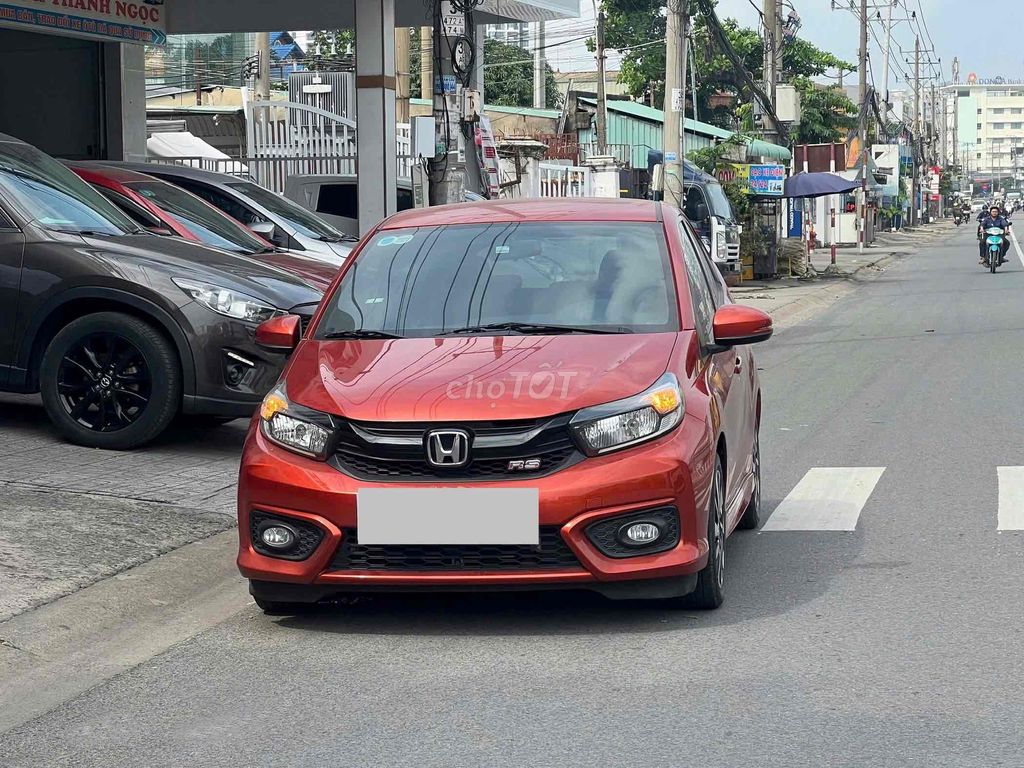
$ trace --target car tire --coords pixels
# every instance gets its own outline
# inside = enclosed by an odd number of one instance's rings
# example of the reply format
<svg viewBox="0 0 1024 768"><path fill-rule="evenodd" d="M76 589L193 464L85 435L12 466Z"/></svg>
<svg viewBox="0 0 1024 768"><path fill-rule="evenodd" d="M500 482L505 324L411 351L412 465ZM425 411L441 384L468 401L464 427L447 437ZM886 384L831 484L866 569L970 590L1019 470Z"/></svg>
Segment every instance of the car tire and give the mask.
<svg viewBox="0 0 1024 768"><path fill-rule="evenodd" d="M756 429L752 451L752 464L753 486L749 500L737 527L744 530L756 530L760 524L760 512L762 504L761 497L761 467L759 445L759 430Z"/></svg>
<svg viewBox="0 0 1024 768"><path fill-rule="evenodd" d="M58 431L71 442L90 447L114 450L125 450L143 445L161 434L177 413L182 399L182 378L178 356L172 344L153 325L133 316L116 312L100 312L75 319L57 333L45 350L40 369L40 390L45 410Z"/></svg>
<svg viewBox="0 0 1024 768"><path fill-rule="evenodd" d="M702 610L718 609L724 601L725 546L727 531L725 500L724 470L720 456L716 456L708 515L708 563L698 574L696 587L691 594L672 600L680 607Z"/></svg>

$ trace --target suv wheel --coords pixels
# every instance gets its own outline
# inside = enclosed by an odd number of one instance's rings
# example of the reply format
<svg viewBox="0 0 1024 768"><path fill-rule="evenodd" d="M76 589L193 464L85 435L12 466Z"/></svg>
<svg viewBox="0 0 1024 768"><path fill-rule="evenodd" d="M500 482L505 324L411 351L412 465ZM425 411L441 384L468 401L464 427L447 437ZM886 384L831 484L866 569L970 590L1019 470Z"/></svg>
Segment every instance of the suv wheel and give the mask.
<svg viewBox="0 0 1024 768"><path fill-rule="evenodd" d="M152 440L166 428L178 409L183 391L177 354L170 342L150 324L132 316L115 312L101 312L77 319L58 332L45 351L40 370L40 386L43 402L49 416L57 428L68 440L85 446L119 450L135 447Z"/></svg>

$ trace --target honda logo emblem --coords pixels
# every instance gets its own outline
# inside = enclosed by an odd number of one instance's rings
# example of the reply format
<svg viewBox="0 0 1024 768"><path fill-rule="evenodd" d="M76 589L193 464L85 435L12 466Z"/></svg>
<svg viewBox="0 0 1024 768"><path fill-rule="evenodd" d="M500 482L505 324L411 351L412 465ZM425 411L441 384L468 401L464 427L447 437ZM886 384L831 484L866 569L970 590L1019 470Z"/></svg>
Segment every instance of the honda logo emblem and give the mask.
<svg viewBox="0 0 1024 768"><path fill-rule="evenodd" d="M465 465L469 459L469 446L470 442L468 433L462 430L454 429L450 430L436 430L426 433L426 456L428 464L432 466L457 468Z"/></svg>

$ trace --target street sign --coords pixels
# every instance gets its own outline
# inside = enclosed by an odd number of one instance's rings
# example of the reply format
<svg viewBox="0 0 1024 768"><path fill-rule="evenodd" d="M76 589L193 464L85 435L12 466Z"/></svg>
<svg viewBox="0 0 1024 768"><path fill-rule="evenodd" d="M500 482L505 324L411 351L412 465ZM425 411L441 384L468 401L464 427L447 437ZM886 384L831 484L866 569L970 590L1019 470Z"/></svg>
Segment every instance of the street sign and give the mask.
<svg viewBox="0 0 1024 768"><path fill-rule="evenodd" d="M442 29L445 36L450 38L459 36L465 34L465 13L457 10L454 3L449 0L442 0L441 5L441 15Z"/></svg>
<svg viewBox="0 0 1024 768"><path fill-rule="evenodd" d="M684 89L680 88L673 88L671 96L671 112L683 112L683 106L685 102Z"/></svg>
<svg viewBox="0 0 1024 768"><path fill-rule="evenodd" d="M678 162L678 156L676 152L664 152L664 163L671 163Z"/></svg>

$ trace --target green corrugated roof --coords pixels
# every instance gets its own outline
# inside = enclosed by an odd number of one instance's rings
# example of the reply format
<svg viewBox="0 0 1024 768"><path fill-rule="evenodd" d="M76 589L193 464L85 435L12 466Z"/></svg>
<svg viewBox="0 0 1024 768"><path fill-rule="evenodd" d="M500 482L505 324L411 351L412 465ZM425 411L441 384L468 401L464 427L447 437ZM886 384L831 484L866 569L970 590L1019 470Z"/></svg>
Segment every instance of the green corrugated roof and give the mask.
<svg viewBox="0 0 1024 768"><path fill-rule="evenodd" d="M664 111L637 102L613 99L607 102L608 110L628 115L655 123L664 123ZM685 130L691 133L699 134L722 139L727 139L732 136L732 132L706 123L687 118L685 122ZM580 101L596 107L596 100L587 98L579 98Z"/></svg>
<svg viewBox="0 0 1024 768"><path fill-rule="evenodd" d="M555 109L541 109L485 104L483 109L486 111L499 113L514 114L533 117L537 117L557 119L561 114L561 110ZM432 104L431 100L419 98L411 98L409 103L419 106L428 106Z"/></svg>

